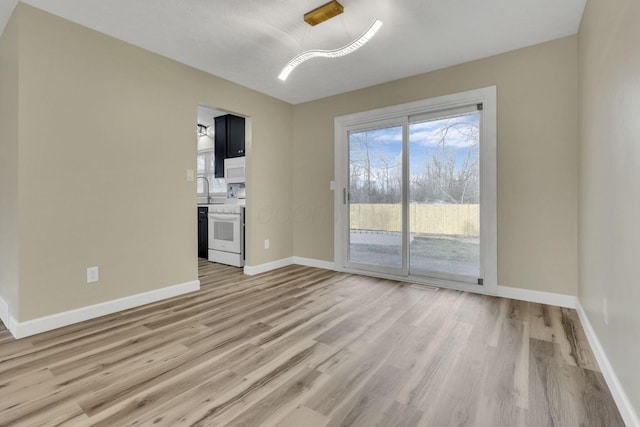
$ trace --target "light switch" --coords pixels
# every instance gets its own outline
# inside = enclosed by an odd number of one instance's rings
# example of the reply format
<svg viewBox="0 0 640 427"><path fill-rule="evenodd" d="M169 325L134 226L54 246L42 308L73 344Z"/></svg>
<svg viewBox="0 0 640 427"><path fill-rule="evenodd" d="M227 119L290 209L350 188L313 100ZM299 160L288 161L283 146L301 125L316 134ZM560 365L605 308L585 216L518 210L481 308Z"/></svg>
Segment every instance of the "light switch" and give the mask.
<svg viewBox="0 0 640 427"><path fill-rule="evenodd" d="M191 182L194 181L194 170L192 169L187 169L186 177L187 181Z"/></svg>
<svg viewBox="0 0 640 427"><path fill-rule="evenodd" d="M330 190L335 190L335 181L330 181Z"/></svg>

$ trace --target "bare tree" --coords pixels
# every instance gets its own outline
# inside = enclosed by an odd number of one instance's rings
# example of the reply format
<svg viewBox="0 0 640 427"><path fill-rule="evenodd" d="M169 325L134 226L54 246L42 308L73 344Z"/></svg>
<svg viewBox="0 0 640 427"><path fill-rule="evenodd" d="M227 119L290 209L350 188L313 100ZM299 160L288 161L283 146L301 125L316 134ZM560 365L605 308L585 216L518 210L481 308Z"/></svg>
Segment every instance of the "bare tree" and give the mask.
<svg viewBox="0 0 640 427"><path fill-rule="evenodd" d="M479 123L475 114L443 119L438 119L438 127L424 136L425 140L412 140L412 156L426 157L421 169L411 172L409 179L411 199L418 202L479 203ZM350 134L350 200L355 203L398 203L402 196L402 173L401 160L397 158L392 160L388 158L388 151L382 150L382 139L371 137L372 131L364 131Z"/></svg>
<svg viewBox="0 0 640 427"><path fill-rule="evenodd" d="M381 149L384 142L373 138L368 131L350 134L350 197L352 202L359 203L390 203L399 201L400 197L397 188L397 183L393 180L400 169L400 165L388 159L388 157Z"/></svg>
<svg viewBox="0 0 640 427"><path fill-rule="evenodd" d="M424 166L424 173L412 177L412 197L420 196L420 201L441 200L451 203L479 203L479 158L478 154L479 144L479 127L476 120L468 120L467 116L462 116L444 121L442 125L433 135L433 139L426 144L431 147L429 156L426 160ZM455 145L461 140L466 142L466 148ZM460 160L460 150L466 150L461 161Z"/></svg>

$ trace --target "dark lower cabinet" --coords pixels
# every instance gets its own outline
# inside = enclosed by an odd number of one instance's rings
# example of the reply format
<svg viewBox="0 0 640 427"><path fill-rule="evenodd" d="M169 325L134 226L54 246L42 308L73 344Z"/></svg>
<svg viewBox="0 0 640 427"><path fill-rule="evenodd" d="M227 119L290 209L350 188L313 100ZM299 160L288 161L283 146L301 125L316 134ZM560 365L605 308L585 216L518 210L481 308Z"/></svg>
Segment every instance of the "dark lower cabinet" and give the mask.
<svg viewBox="0 0 640 427"><path fill-rule="evenodd" d="M208 258L208 207L198 207L198 257L203 258Z"/></svg>

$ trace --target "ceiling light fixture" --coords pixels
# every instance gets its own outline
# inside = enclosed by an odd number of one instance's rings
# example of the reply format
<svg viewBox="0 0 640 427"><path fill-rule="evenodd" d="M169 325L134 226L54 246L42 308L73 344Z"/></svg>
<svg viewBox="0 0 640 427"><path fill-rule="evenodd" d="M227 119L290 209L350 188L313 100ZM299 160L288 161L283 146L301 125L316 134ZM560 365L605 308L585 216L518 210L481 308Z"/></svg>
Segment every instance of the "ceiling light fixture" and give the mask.
<svg viewBox="0 0 640 427"><path fill-rule="evenodd" d="M347 55L357 50L369 41L376 33L382 25L381 21L376 19L365 33L349 44L341 48L332 50L312 50L306 51L296 56L287 63L281 72L278 77L280 80L285 81L289 75L297 66L310 59L320 57L334 58Z"/></svg>
<svg viewBox="0 0 640 427"><path fill-rule="evenodd" d="M304 21L308 23L309 25L314 26L334 17L344 12L344 8L338 1L334 0L309 12L304 15Z"/></svg>

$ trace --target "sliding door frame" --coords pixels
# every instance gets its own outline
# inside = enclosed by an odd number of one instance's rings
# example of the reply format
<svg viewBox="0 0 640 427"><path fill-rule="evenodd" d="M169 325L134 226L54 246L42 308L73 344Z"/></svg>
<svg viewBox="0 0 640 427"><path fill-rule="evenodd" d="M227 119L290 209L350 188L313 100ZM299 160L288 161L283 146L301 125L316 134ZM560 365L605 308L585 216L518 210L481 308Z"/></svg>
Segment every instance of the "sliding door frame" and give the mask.
<svg viewBox="0 0 640 427"><path fill-rule="evenodd" d="M407 249L407 239L403 239L401 244L402 260L402 265L397 267L387 266L375 264L366 264L351 260L345 258L343 266L348 270L359 271L366 268L372 272L387 275L405 277L408 273L408 260L404 255ZM346 133L347 140L352 131L368 131L392 127L402 127L402 137L404 140L408 121L404 118L393 117L385 120L377 120L373 122L363 122L359 123L355 126L347 126L343 128ZM401 208L402 236L406 235L406 231L408 210L404 201L409 195L403 180L401 200L400 204ZM350 217L348 211L350 205L349 194L349 178L347 175L346 180L346 185L342 187L343 203L345 229L349 225ZM402 152L403 164L406 160L407 150L403 148ZM348 248L345 246L344 253L347 255ZM347 159L346 167L349 168ZM403 179L407 175L403 173Z"/></svg>
<svg viewBox="0 0 640 427"><path fill-rule="evenodd" d="M478 89L419 101L336 117L334 121L335 136L334 223L334 265L336 270L347 272L412 282L430 284L450 288L497 295L497 164L496 159L497 137L497 105L496 86ZM348 131L358 127L365 127L379 121L402 120L407 121L408 117L466 106L473 104L482 104L480 159L480 246L481 260L480 271L483 281L482 286L451 280L413 276L406 274L389 274L384 272L364 270L359 269L347 262L348 248L347 228L349 219L348 204L345 200L349 185L348 166ZM408 173L405 171L403 181L403 199L406 200L408 189ZM403 229L406 228L408 212L403 208ZM403 164L407 164L408 149L403 151ZM403 133L409 132L405 126ZM403 230L403 235L407 236L407 231ZM408 135L402 135L407 140Z"/></svg>

